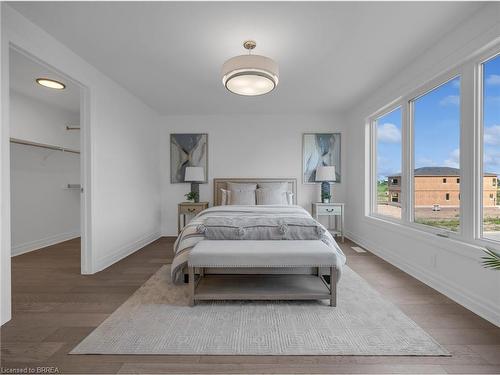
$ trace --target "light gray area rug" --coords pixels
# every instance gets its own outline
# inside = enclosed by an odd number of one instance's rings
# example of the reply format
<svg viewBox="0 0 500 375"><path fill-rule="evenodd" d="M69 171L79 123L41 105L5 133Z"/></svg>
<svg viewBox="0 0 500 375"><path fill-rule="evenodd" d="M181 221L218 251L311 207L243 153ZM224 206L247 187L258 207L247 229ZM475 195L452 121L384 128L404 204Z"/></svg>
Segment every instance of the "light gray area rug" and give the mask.
<svg viewBox="0 0 500 375"><path fill-rule="evenodd" d="M188 307L188 285L177 286L171 283L169 266L164 266L132 296L75 348L70 354L157 354L212 355L426 355L439 356L448 354L439 344L391 303L385 300L362 278L347 267L338 288L338 307L330 308L326 301L282 302L201 302L194 307Z"/></svg>

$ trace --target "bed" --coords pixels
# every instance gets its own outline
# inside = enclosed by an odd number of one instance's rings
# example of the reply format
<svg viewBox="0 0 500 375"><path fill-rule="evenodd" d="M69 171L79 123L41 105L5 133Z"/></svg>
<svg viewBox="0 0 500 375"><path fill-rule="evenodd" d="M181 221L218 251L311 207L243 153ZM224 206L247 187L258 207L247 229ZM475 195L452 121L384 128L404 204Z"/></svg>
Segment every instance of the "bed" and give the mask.
<svg viewBox="0 0 500 375"><path fill-rule="evenodd" d="M209 241L200 229L210 218L221 217L231 220L251 217L266 220L266 218L282 218L314 220L317 225L324 229L320 238L336 255L337 278L341 278L342 268L346 259L342 251L330 233L319 223L313 219L309 213L297 204L297 179L271 178L218 178L213 180L214 196L214 206L201 212L183 228L174 245L174 258L172 263L171 272L173 282L178 284L185 282L188 270L187 265L191 250L201 241ZM227 188L229 183L255 183L259 184L280 183L286 184L293 197L290 205L221 205L223 198L223 190ZM292 268L280 267L275 268L265 267L238 268L238 274L312 274L319 272L313 267L296 267ZM219 268L206 268L203 272L207 274L216 273L231 273L235 270L224 271ZM329 269L320 270L318 271L329 276ZM271 244L275 240L269 240Z"/></svg>

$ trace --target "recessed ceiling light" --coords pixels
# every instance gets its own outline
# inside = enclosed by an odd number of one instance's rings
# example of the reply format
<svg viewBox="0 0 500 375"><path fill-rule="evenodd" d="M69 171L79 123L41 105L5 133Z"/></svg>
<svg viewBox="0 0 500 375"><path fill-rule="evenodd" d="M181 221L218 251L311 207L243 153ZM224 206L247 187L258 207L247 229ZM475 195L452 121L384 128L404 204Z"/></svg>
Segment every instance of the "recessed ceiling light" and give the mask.
<svg viewBox="0 0 500 375"><path fill-rule="evenodd" d="M267 57L258 55L252 55L251 52L256 46L256 41L244 41L243 47L249 51L249 55L242 55L234 57L226 61L223 66L222 71L223 76L222 81L224 86L233 93L246 96L254 96L266 94L275 89L278 84L278 64L273 60Z"/></svg>
<svg viewBox="0 0 500 375"><path fill-rule="evenodd" d="M60 90L65 89L66 85L56 80L45 78L38 78L37 77L36 82L42 86L53 89Z"/></svg>

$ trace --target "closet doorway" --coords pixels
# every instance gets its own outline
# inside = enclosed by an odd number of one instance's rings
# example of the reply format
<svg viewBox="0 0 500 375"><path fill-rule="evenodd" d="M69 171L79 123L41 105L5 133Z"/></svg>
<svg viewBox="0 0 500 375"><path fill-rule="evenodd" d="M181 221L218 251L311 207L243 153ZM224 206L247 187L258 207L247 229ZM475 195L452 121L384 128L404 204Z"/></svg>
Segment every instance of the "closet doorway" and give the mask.
<svg viewBox="0 0 500 375"><path fill-rule="evenodd" d="M21 262L26 259L50 266L64 259L66 272L78 274L85 273L85 253L82 249L84 228L82 224L84 219L82 156L83 144L81 127L83 89L74 81L20 50L11 45L9 52L9 79L10 159L11 233L11 254L13 262ZM15 286L15 274L11 280Z"/></svg>

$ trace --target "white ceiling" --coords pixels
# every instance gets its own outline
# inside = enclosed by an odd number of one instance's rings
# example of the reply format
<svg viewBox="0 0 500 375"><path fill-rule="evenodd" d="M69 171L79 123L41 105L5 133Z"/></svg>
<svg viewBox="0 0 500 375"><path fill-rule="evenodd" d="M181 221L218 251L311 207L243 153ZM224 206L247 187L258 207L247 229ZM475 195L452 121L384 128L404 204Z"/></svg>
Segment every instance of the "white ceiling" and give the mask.
<svg viewBox="0 0 500 375"><path fill-rule="evenodd" d="M16 2L11 5L103 72L128 89L161 114L198 114L326 112L346 110L367 93L374 90L483 5L476 2L266 2L26 2ZM258 42L255 53L266 55L276 60L280 67L280 85L273 93L260 97L241 97L228 93L221 84L220 70L224 60L243 52L242 41L252 38Z"/></svg>
<svg viewBox="0 0 500 375"><path fill-rule="evenodd" d="M47 68L27 57L18 51L11 49L9 66L10 68L10 89L30 97L34 98L51 105L74 112L79 112L80 102L80 90L78 86L52 70ZM46 88L37 84L35 80L42 77L53 79L64 83L67 87L63 90L57 90Z"/></svg>

